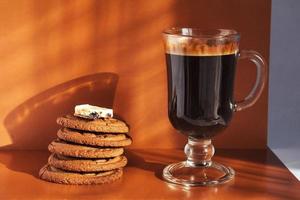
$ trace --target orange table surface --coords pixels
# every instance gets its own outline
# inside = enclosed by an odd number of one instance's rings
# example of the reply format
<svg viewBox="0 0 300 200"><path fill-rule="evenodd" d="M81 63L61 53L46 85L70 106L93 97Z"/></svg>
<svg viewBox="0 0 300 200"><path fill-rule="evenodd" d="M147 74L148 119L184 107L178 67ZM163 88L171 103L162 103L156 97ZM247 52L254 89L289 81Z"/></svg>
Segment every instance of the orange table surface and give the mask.
<svg viewBox="0 0 300 200"><path fill-rule="evenodd" d="M0 151L0 199L203 199L207 200L214 199L300 199L300 184L287 169L270 150L217 150L214 159L232 167L236 170L236 176L234 180L226 184L215 187L200 187L186 188L171 184L163 181L161 176L162 170L167 163L184 160L184 155L182 150L146 149L128 149L126 152L129 162L124 170L124 174L121 180L110 184L102 185L80 186L62 185L47 182L39 179L37 175L40 168L45 164L50 153L46 151Z"/></svg>

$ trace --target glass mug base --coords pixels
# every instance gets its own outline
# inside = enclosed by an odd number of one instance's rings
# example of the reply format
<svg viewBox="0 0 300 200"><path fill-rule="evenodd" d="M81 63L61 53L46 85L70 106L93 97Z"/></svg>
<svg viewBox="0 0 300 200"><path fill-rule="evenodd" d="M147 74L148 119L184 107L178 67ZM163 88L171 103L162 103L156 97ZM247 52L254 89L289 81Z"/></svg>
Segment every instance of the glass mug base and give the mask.
<svg viewBox="0 0 300 200"><path fill-rule="evenodd" d="M233 179L235 174L234 170L219 163L211 161L215 151L210 139L200 139L189 136L188 138L188 142L185 146L184 151L188 160L171 164L164 168L163 173L163 178L169 182L186 186L211 186L221 184L229 181Z"/></svg>
<svg viewBox="0 0 300 200"><path fill-rule="evenodd" d="M171 164L164 168L163 173L163 178L169 182L185 186L210 186L222 184L228 182L234 178L235 173L233 169L225 166L216 162L212 162L208 165L202 166L192 166L186 161L175 163Z"/></svg>

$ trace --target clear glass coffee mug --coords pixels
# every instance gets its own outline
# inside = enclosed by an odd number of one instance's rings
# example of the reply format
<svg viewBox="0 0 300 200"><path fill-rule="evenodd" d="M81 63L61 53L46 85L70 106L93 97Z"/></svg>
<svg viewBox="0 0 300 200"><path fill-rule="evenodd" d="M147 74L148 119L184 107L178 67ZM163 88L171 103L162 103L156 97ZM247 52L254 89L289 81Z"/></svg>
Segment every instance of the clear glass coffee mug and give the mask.
<svg viewBox="0 0 300 200"><path fill-rule="evenodd" d="M187 186L210 185L215 185L227 182L233 178L235 173L233 169L211 160L214 154L214 148L211 142L211 138L215 135L219 133L228 126L234 112L242 110L251 106L257 101L263 90L266 81L267 67L266 63L261 55L255 51L243 50L239 51L239 45L240 35L236 31L223 29L211 30L205 30L190 28L172 28L164 31L163 34L166 57L167 72L168 80L168 115L171 123L175 129L188 136L188 142L185 147L184 151L187 157L186 161L181 162L168 165L163 171L163 178L170 182ZM243 100L239 102L235 102L233 98L234 83L236 64L239 59L248 59L255 64L257 72L256 81L248 96Z"/></svg>

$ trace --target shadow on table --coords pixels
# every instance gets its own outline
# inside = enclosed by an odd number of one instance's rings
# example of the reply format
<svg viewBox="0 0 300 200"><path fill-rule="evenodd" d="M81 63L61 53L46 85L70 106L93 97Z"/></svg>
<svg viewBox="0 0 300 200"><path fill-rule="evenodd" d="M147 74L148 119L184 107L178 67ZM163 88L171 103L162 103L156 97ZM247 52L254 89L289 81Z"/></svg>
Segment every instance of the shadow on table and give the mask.
<svg viewBox="0 0 300 200"><path fill-rule="evenodd" d="M254 192L258 194L265 195L270 195L270 197L277 197L281 199L294 199L294 196L298 196L299 192L291 188L296 188L300 189L299 183L296 179L286 168L282 163L270 149L266 148L267 149L237 149L233 150L225 149L218 149L215 159L219 162L223 163L235 169L236 175L236 179L235 183L232 187L232 189L242 192L246 195L248 193Z"/></svg>
<svg viewBox="0 0 300 200"><path fill-rule="evenodd" d="M129 150L126 150L125 154L128 159L128 166L130 166L153 172L158 179L164 180L162 176L162 172L167 163L163 163L158 161L150 161L144 158L153 156L157 157L157 155L156 153L152 151L142 150L138 150L136 151L132 149L127 149ZM163 155L161 155L161 158L163 158Z"/></svg>
<svg viewBox="0 0 300 200"><path fill-rule="evenodd" d="M165 182L166 184L173 192L182 191L188 193L196 190L200 190L210 195L216 195L221 194L227 191L231 191L233 193L243 194L246 196L256 194L258 198L260 196L268 198L277 197L283 199L291 199L295 196L297 196L299 192L290 188L300 188L299 183L295 181L295 179L276 157L269 149L261 150L241 150L237 149L233 150L227 149L218 149L213 160L232 167L236 172L235 179L223 185L220 185L216 187L184 187ZM167 150L127 149L127 156L129 160L129 166L134 167L153 172L158 179L163 180L162 175L163 169L167 164L184 160L185 158L182 150Z"/></svg>
<svg viewBox="0 0 300 200"><path fill-rule="evenodd" d="M47 163L47 159L50 154L48 151L44 150L45 151L37 150L28 150L24 151L20 150L12 150L8 151L4 150L5 151L0 151L0 163L4 165L9 169L16 172L20 172L28 174L38 178L39 171L41 167Z"/></svg>
<svg viewBox="0 0 300 200"><path fill-rule="evenodd" d="M56 133L59 127L56 123L56 118L63 115L74 112L74 106L78 104L88 103L89 104L100 105L104 107L113 107L114 98L119 76L115 73L105 72L103 73L98 73L77 78L53 87L29 99L18 106L7 115L4 120L4 125L12 140L12 144L6 146L0 147L0 150L14 149L20 151L15 153L11 153L3 151L0 158L0 162L4 164L9 168L16 171L22 171L34 175L38 174L38 168L34 173L29 166L36 164L39 169L42 165L39 161L46 163L46 158L39 159L41 158L30 157L30 154L24 154L25 158L20 156L21 149L31 150L32 149L47 149L48 144L56 137ZM5 156L4 153L9 154L9 156ZM15 159L13 155L18 155ZM44 153L39 156L45 155Z"/></svg>

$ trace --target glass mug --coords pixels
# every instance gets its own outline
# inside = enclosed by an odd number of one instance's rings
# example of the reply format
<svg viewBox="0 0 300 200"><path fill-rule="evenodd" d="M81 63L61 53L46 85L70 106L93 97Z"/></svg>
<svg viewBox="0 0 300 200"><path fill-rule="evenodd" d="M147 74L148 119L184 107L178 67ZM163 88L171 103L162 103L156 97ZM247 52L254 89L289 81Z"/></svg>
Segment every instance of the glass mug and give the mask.
<svg viewBox="0 0 300 200"><path fill-rule="evenodd" d="M187 157L186 161L181 162L168 165L163 171L163 178L170 182L187 186L208 185L215 185L227 182L233 178L235 173L233 169L211 160L214 153L214 148L211 142L211 138L215 135L219 133L228 126L234 112L242 110L251 106L257 101L263 90L266 80L267 66L263 58L259 53L249 50L239 50L239 43L240 37L239 33L233 30L220 29L212 30L203 30L195 28L172 28L164 31L163 35L166 57L168 88L168 115L171 123L175 129L188 136L188 142L185 147L184 151ZM239 59L248 59L255 64L257 72L256 81L252 89L245 99L239 102L235 102L233 98L233 94L236 64Z"/></svg>

